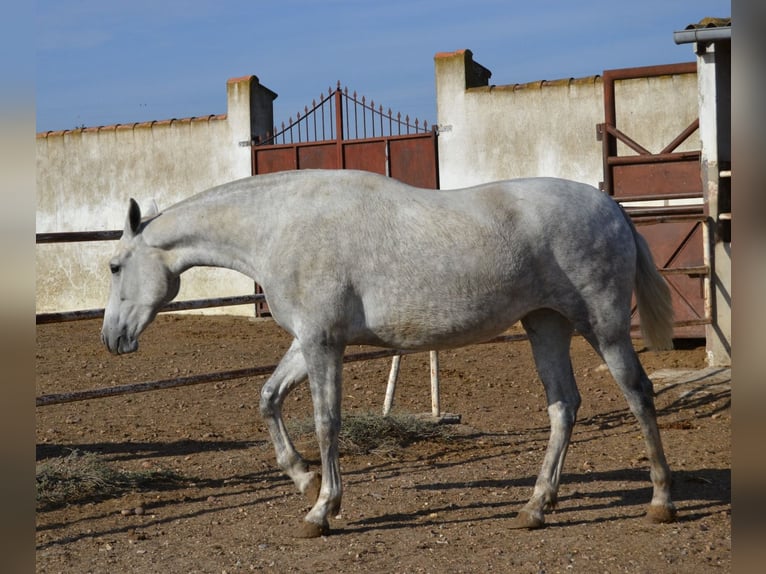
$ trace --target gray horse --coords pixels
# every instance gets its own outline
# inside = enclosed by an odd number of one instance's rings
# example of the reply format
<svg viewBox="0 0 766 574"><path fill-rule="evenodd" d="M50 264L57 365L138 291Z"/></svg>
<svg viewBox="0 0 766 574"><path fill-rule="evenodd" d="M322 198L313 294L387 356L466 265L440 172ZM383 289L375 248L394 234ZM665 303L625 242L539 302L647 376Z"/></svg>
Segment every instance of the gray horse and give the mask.
<svg viewBox="0 0 766 574"><path fill-rule="evenodd" d="M520 528L542 527L544 507L555 505L561 472L580 401L568 353L574 329L587 339L606 363L640 424L648 451L653 494L647 515L653 522L672 522L676 512L670 497L670 475L656 421L652 385L639 362L630 337L631 293L635 290L645 341L655 349L672 347L672 311L668 287L656 269L646 244L617 203L591 186L554 178L518 179L451 191L418 190L395 180L361 171L295 171L242 179L200 193L159 213L143 214L132 198L124 232L110 265L112 281L101 337L111 353L136 352L139 336L160 309L178 293L181 273L194 266L226 267L248 275L262 286L274 320L295 339L262 391L259 407L270 431L279 465L314 505L301 523L299 537L316 537L329 532L329 516L339 512L342 493L338 445L341 416L342 356L349 343L422 350L446 349L480 342L501 333L520 319L529 337L536 365L546 391L551 428L549 443L532 496L509 526ZM281 406L292 387L309 378L322 472L311 471L291 443L281 415Z"/></svg>

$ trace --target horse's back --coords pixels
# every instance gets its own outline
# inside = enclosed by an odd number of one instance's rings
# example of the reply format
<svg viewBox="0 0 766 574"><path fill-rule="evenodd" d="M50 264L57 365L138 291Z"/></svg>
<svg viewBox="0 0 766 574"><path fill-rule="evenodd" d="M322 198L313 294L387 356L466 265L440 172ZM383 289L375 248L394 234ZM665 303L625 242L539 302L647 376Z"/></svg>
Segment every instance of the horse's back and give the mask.
<svg viewBox="0 0 766 574"><path fill-rule="evenodd" d="M265 290L281 294L273 309L286 304L289 314L311 313L315 323L345 325L349 341L407 348L431 348L457 346L485 339L504 330L532 310L545 307L557 309L577 323L599 302L585 300L614 283L614 275L625 276L620 292L630 289L633 246L629 230L616 204L593 187L561 179L539 178L502 181L459 190L440 191L414 188L392 179L362 172L315 172L276 177L264 205L270 205L268 215L260 214L275 226L269 245L274 266L274 286L262 283Z"/></svg>

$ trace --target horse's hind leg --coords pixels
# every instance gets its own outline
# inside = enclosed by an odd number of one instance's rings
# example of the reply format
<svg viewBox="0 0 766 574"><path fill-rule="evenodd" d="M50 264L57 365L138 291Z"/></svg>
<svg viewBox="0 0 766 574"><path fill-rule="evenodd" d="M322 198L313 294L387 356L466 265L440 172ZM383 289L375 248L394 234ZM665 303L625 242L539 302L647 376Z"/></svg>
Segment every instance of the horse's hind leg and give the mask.
<svg viewBox="0 0 766 574"><path fill-rule="evenodd" d="M653 395L653 386L640 363L628 334L624 334L611 343L607 337L587 337L603 358L627 400L630 409L637 418L645 440L650 466L650 476L653 486L653 495L647 514L648 519L654 522L673 522L677 513L670 496L671 474L665 456L657 423Z"/></svg>
<svg viewBox="0 0 766 574"><path fill-rule="evenodd" d="M540 473L537 478L532 497L511 524L510 528L537 528L544 525L544 517L543 512L546 506L555 506L561 473L578 409L581 401L572 370L569 354L573 326L567 319L558 313L550 310L540 310L529 314L522 321L529 338L538 372L546 391L551 430L549 442Z"/></svg>
<svg viewBox="0 0 766 574"><path fill-rule="evenodd" d="M281 413L281 407L286 397L295 386L307 379L307 369L298 341L295 339L272 375L262 389L260 403L260 412L267 426L275 449L277 464L293 481L300 492L305 494L313 505L319 493L321 479L317 472L308 472L308 466L296 450L287 432Z"/></svg>

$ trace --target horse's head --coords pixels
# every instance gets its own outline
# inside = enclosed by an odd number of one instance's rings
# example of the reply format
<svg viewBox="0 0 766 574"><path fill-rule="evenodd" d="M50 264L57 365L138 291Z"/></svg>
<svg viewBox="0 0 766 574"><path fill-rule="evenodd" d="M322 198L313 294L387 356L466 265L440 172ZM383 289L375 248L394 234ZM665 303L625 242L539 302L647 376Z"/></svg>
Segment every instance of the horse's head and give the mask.
<svg viewBox="0 0 766 574"><path fill-rule="evenodd" d="M154 318L158 310L177 295L180 285L180 279L178 275L171 272L166 262L167 251L147 244L142 233L147 221L143 221L140 209L137 203L131 199L124 231L114 255L109 262L111 274L111 288L105 311L101 337L110 352L117 354L135 352L138 347L138 337Z"/></svg>

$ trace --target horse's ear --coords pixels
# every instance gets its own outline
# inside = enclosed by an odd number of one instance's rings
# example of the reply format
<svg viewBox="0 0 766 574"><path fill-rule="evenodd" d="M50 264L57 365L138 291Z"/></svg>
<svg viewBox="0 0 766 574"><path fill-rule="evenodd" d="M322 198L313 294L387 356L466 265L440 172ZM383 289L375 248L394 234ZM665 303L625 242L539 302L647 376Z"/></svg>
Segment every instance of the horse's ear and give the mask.
<svg viewBox="0 0 766 574"><path fill-rule="evenodd" d="M128 215L124 232L125 235L132 236L136 234L139 228L141 220L141 211L137 202L131 197Z"/></svg>

